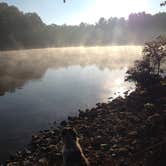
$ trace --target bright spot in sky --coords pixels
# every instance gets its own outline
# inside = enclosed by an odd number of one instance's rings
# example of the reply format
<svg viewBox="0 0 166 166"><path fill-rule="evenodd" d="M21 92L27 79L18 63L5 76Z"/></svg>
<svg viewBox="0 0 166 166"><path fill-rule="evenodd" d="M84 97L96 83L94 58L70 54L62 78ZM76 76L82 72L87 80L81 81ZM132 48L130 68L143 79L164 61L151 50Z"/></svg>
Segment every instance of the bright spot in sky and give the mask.
<svg viewBox="0 0 166 166"><path fill-rule="evenodd" d="M25 12L36 12L42 19L45 23L50 24L54 23L57 24L79 24L82 22L93 24L97 22L102 17L108 19L111 17L123 17L128 18L129 14L132 13L136 13L146 11L144 12L154 14L156 13L165 11L165 7L160 7L160 2L161 4L162 0L66 0L66 3L63 3L63 0L0 0L0 2L6 2L10 5L14 5L16 6L21 10Z"/></svg>
<svg viewBox="0 0 166 166"><path fill-rule="evenodd" d="M97 0L96 2L95 11L96 13L100 10L102 14L108 17L110 16L110 15L119 17L124 16L124 17L128 16L129 12L138 11L142 8L146 8L144 7L148 4L145 3L148 1L142 0L125 0L121 1L113 0L106 0L100 1L102 0Z"/></svg>
<svg viewBox="0 0 166 166"><path fill-rule="evenodd" d="M82 13L76 17L74 21L73 19L73 23L77 23L80 21L78 20L83 20L83 22L94 23L94 20L99 20L99 18L103 17L107 19L111 17L124 17L127 19L130 13L136 13L144 11L152 13L156 13L156 9L160 9L157 7L159 6L159 2L158 2L158 6L155 7L157 8L153 8L151 5L157 4L155 1L155 0L119 0L96 0L92 7L91 5L88 10L86 12ZM153 1L155 2L152 2ZM154 11L155 9L155 12Z"/></svg>

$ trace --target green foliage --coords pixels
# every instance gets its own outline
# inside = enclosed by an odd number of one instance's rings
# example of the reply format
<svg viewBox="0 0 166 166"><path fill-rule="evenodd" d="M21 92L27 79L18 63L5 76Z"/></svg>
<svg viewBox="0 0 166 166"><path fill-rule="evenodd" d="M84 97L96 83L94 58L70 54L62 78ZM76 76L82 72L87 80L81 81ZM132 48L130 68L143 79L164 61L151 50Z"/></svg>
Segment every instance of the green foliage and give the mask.
<svg viewBox="0 0 166 166"><path fill-rule="evenodd" d="M128 19L112 17L108 19L100 18L98 22L93 25L82 23L76 26L58 25L53 24L49 25L44 24L39 16L35 13L24 13L20 11L14 6L9 6L5 3L0 3L0 49L9 49L24 48L47 47L65 46L90 45L103 45L118 44L122 45L127 44L142 44L146 41L148 41L159 33L162 34L166 34L166 13L159 13L154 15L146 14L145 12L134 14L136 13L130 14Z"/></svg>
<svg viewBox="0 0 166 166"><path fill-rule="evenodd" d="M12 6L9 6L5 3L1 3L0 6L0 37L1 35L0 42L0 49L16 48L21 47L31 47L34 45L36 46L38 43L41 47L42 45L41 41L42 35L42 33L45 27L45 25L41 20L39 16L35 13L27 13L25 14L19 11L16 7Z"/></svg>
<svg viewBox="0 0 166 166"><path fill-rule="evenodd" d="M159 36L156 40L151 42L145 43L145 46L143 50L143 56L142 60L137 60L134 65L135 66L131 68L127 71L127 75L126 80L129 81L133 81L137 83L139 85L145 87L147 87L156 83L160 81L158 80L162 80L160 79L165 76L166 72L165 59L166 61L166 38Z"/></svg>

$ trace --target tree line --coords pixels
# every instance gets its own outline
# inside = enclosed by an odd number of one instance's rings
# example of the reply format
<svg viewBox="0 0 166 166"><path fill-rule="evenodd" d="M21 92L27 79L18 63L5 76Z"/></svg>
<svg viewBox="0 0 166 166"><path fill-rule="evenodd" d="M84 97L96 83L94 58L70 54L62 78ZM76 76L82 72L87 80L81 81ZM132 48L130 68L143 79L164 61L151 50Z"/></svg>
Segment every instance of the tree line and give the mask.
<svg viewBox="0 0 166 166"><path fill-rule="evenodd" d="M5 3L0 3L0 49L3 50L7 49L28 48L52 47L75 46L83 45L87 46L100 45L113 45L142 44L145 42L150 40L155 37L159 34L166 35L166 13L158 13L154 15L148 14L144 12L140 13L133 13L129 15L128 19L112 17L108 19L100 18L96 24L92 24L82 23L79 25L55 25L57 24L46 25L36 13L24 13L14 6L9 6Z"/></svg>

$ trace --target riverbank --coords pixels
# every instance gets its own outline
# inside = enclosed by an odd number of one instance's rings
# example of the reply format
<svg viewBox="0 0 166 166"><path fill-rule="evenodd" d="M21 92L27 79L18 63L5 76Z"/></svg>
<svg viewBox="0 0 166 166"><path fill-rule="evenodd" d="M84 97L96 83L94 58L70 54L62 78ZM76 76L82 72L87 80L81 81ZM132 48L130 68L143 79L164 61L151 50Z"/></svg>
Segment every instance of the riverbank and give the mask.
<svg viewBox="0 0 166 166"><path fill-rule="evenodd" d="M61 137L60 137L63 126L69 125L76 128L80 137L80 142L83 148L85 154L88 158L92 166L141 166L147 165L148 166L162 166L166 165L165 157L166 149L166 104L165 106L166 100L165 96L166 88L166 80L163 80L158 86L154 87L152 91L148 92L146 90L138 88L133 92L123 98L119 97L107 103L98 103L95 107L90 110L84 110L86 111L79 110L79 117L68 117L68 122L64 121L59 125L55 125L48 130L41 131L37 134L32 136L32 140L26 149L10 157L9 161L6 162L6 165L11 166L19 165L17 166L44 165L61 165L62 161L61 151L62 145Z"/></svg>

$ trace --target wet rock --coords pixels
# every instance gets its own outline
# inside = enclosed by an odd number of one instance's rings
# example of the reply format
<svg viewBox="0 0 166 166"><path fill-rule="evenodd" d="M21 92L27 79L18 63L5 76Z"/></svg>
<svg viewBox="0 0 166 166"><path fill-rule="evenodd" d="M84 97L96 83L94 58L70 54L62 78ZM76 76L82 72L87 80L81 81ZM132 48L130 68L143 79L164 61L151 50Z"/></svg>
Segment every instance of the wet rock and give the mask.
<svg viewBox="0 0 166 166"><path fill-rule="evenodd" d="M157 125L161 123L162 121L160 114L156 113L148 117L147 122L148 124Z"/></svg>
<svg viewBox="0 0 166 166"><path fill-rule="evenodd" d="M137 140L134 140L130 143L133 145L135 145L137 142Z"/></svg>
<svg viewBox="0 0 166 166"><path fill-rule="evenodd" d="M138 134L138 132L136 131L132 131L128 133L129 137L136 137Z"/></svg>
<svg viewBox="0 0 166 166"><path fill-rule="evenodd" d="M118 155L121 155L126 156L128 153L128 149L124 147L122 147L117 150Z"/></svg>
<svg viewBox="0 0 166 166"><path fill-rule="evenodd" d="M118 156L114 153L110 155L113 157L115 157Z"/></svg>
<svg viewBox="0 0 166 166"><path fill-rule="evenodd" d="M107 144L100 144L100 146L101 150L105 150L103 151L108 150L109 150L110 146Z"/></svg>
<svg viewBox="0 0 166 166"><path fill-rule="evenodd" d="M64 127L65 126L67 125L67 122L65 121L63 121L59 124Z"/></svg>
<svg viewBox="0 0 166 166"><path fill-rule="evenodd" d="M69 116L68 119L69 121L73 121L77 119L77 117Z"/></svg>
<svg viewBox="0 0 166 166"><path fill-rule="evenodd" d="M42 166L47 165L48 165L48 162L46 158L42 158L38 160L39 164L44 165Z"/></svg>
<svg viewBox="0 0 166 166"><path fill-rule="evenodd" d="M150 103L146 103L145 105L144 103L144 109L147 111L154 111L155 107L154 104Z"/></svg>
<svg viewBox="0 0 166 166"><path fill-rule="evenodd" d="M57 146L56 145L52 145L52 144L48 146L48 149L51 151L56 151L57 150Z"/></svg>
<svg viewBox="0 0 166 166"><path fill-rule="evenodd" d="M31 154L31 151L27 149L25 149L25 153L29 155Z"/></svg>
<svg viewBox="0 0 166 166"><path fill-rule="evenodd" d="M20 166L19 162L11 162L6 165L8 166Z"/></svg>

